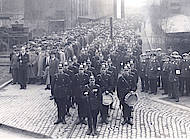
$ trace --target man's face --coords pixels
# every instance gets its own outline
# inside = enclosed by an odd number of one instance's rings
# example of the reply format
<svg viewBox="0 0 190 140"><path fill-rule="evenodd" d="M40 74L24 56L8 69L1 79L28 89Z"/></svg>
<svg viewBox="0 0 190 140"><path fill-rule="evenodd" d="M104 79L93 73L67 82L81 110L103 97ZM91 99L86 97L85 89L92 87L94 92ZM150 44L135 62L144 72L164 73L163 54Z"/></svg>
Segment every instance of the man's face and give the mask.
<svg viewBox="0 0 190 140"><path fill-rule="evenodd" d="M26 52L25 48L21 48L21 52L24 53Z"/></svg>
<svg viewBox="0 0 190 140"><path fill-rule="evenodd" d="M92 76L89 80L90 85L95 85L95 78L93 77Z"/></svg>
<svg viewBox="0 0 190 140"><path fill-rule="evenodd" d="M64 68L65 70L68 69L69 65L68 64L64 64Z"/></svg>
<svg viewBox="0 0 190 140"><path fill-rule="evenodd" d="M103 74L106 74L106 68L104 66L101 70L102 75Z"/></svg>
<svg viewBox="0 0 190 140"><path fill-rule="evenodd" d="M84 74L84 69L83 68L79 68L79 74Z"/></svg>
<svg viewBox="0 0 190 140"><path fill-rule="evenodd" d="M124 75L129 75L130 70L126 68L124 70Z"/></svg>
<svg viewBox="0 0 190 140"><path fill-rule="evenodd" d="M59 73L62 73L63 71L63 67L59 67L58 70Z"/></svg>
<svg viewBox="0 0 190 140"><path fill-rule="evenodd" d="M51 58L55 58L55 54L51 54Z"/></svg>
<svg viewBox="0 0 190 140"><path fill-rule="evenodd" d="M91 65L91 61L88 61L87 64L89 68Z"/></svg>

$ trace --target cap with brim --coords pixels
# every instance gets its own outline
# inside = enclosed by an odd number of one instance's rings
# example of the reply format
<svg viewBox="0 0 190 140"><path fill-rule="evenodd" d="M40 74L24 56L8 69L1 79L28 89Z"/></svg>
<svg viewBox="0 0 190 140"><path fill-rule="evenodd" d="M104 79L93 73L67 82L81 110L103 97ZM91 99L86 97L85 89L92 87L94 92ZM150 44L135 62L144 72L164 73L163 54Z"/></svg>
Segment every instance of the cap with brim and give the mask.
<svg viewBox="0 0 190 140"><path fill-rule="evenodd" d="M185 53L181 55L184 57L189 56L187 55L189 54Z"/></svg>
<svg viewBox="0 0 190 140"><path fill-rule="evenodd" d="M79 70L83 70L84 69L83 65L80 65L79 68Z"/></svg>
<svg viewBox="0 0 190 140"><path fill-rule="evenodd" d="M63 64L61 62L58 66L59 70L61 68L63 68Z"/></svg>

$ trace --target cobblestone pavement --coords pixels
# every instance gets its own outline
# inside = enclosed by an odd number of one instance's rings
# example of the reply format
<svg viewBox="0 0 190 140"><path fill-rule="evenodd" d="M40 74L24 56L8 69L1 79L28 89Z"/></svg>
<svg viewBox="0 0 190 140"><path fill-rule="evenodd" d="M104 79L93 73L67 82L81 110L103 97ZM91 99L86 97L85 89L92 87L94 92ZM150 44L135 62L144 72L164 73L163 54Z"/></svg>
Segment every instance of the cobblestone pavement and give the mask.
<svg viewBox="0 0 190 140"><path fill-rule="evenodd" d="M76 126L74 123L77 118L77 112L75 109L71 109L72 117L66 117L66 125L61 124L57 125L53 125L57 118L56 106L55 106L54 102L49 100L50 91L44 91L45 86L33 85L29 85L27 90L19 90L19 85L10 85L1 90L0 91L0 123L6 125L29 131L52 137L53 138L89 138L94 136L89 136L85 134L87 130L87 125L80 125ZM190 110L180 108L175 106L162 103L151 99L150 96L144 93L140 93L140 99L138 103L135 108L133 115L133 126L127 125L121 126L122 118L121 110L118 107L118 100L114 102L115 110L110 110L110 123L107 125L102 125L98 124L99 135L94 137L101 138L190 138Z"/></svg>
<svg viewBox="0 0 190 140"><path fill-rule="evenodd" d="M10 73L9 72L9 66L0 66L0 85L6 82L12 78Z"/></svg>

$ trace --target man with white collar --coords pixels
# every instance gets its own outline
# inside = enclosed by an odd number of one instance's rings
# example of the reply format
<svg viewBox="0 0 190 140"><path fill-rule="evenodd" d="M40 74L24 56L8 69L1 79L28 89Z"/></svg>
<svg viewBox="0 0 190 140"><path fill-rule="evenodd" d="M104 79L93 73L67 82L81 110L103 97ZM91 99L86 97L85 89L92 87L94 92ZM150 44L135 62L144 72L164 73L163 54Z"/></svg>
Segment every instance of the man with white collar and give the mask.
<svg viewBox="0 0 190 140"><path fill-rule="evenodd" d="M27 77L27 71L29 59L29 56L26 52L25 48L23 46L21 49L21 52L18 57L19 65L19 79L20 89L26 89Z"/></svg>

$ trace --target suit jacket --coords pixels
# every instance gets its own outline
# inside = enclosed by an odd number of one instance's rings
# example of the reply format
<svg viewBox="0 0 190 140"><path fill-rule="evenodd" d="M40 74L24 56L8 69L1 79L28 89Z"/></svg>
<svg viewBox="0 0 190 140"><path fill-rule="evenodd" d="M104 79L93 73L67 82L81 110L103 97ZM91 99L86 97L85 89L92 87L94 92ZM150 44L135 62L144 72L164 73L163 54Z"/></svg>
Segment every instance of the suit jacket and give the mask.
<svg viewBox="0 0 190 140"><path fill-rule="evenodd" d="M54 76L58 71L59 60L56 58L53 60L51 58L50 62L49 71L50 76Z"/></svg>
<svg viewBox="0 0 190 140"><path fill-rule="evenodd" d="M14 69L19 68L18 56L15 55L17 54L13 54L11 60L11 68Z"/></svg>
<svg viewBox="0 0 190 140"><path fill-rule="evenodd" d="M19 66L22 67L26 67L24 68L28 67L29 57L29 56L26 52L23 56L23 54L19 54L18 58Z"/></svg>
<svg viewBox="0 0 190 140"><path fill-rule="evenodd" d="M54 88L54 97L57 98L66 98L67 96L70 85L70 79L68 74L64 73L62 74L55 74L55 80L54 85L55 83Z"/></svg>
<svg viewBox="0 0 190 140"><path fill-rule="evenodd" d="M45 71L46 67L50 65L50 60L51 60L49 56L49 65L47 62L47 57L45 57L43 61L43 71Z"/></svg>
<svg viewBox="0 0 190 140"><path fill-rule="evenodd" d="M96 110L100 109L100 107L102 103L102 95L100 86L96 84L91 86L92 85L87 84L89 85L85 85L85 87L83 93L88 92L88 96L86 96L86 105L88 110Z"/></svg>
<svg viewBox="0 0 190 140"><path fill-rule="evenodd" d="M40 53L42 54L38 54L37 62L38 70L37 75L38 77L42 77L43 75L43 64L44 58L44 54Z"/></svg>

